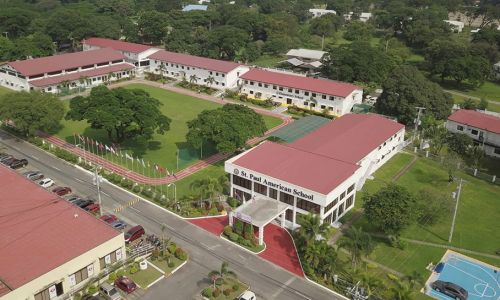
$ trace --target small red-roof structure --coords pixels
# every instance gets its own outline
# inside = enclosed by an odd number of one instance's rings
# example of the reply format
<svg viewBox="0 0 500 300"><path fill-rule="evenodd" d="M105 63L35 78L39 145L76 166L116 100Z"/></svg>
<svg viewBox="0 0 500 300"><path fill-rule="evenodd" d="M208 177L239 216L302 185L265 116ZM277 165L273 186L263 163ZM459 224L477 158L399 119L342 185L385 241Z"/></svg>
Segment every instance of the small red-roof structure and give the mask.
<svg viewBox="0 0 500 300"><path fill-rule="evenodd" d="M352 84L348 83L330 80L311 78L313 77L306 77L287 73L268 71L270 70L258 69L254 68L240 76L241 79L282 86L285 87L299 89L307 91L341 97L346 97L356 90L362 90L362 88Z"/></svg>
<svg viewBox="0 0 500 300"><path fill-rule="evenodd" d="M12 290L16 289L71 260L108 241L122 234L83 210L71 204L65 200L49 192L6 167L0 165L0 238L0 280Z"/></svg>
<svg viewBox="0 0 500 300"><path fill-rule="evenodd" d="M196 56L181 53L177 53L163 50L161 50L154 53L148 57L149 59L162 61L172 63L214 71L218 72L227 73L241 66L240 64L233 62L214 59Z"/></svg>
<svg viewBox="0 0 500 300"><path fill-rule="evenodd" d="M233 162L234 164L271 177L326 195L337 186L353 175L358 168L357 165L337 160L321 155L301 150L285 145L266 141L245 153L245 154Z"/></svg>
<svg viewBox="0 0 500 300"><path fill-rule="evenodd" d="M135 66L131 64L127 63L121 63L112 65L105 67L101 67L94 69L78 72L56 76L49 77L30 81L30 84L37 87L43 87L58 84L65 81L72 81L79 80L80 78L100 76L116 72L130 70L135 68Z"/></svg>
<svg viewBox="0 0 500 300"><path fill-rule="evenodd" d="M115 61L124 60L125 56L115 50L108 48L103 48L89 51L70 53L32 59L9 62L8 64L23 75L28 76L40 75L46 73L72 69L84 66Z"/></svg>
<svg viewBox="0 0 500 300"><path fill-rule="evenodd" d="M356 164L380 145L404 128L404 125L376 114L347 114L326 124L307 135L291 143L290 146L295 148L351 163Z"/></svg>
<svg viewBox="0 0 500 300"><path fill-rule="evenodd" d="M103 48L111 48L115 50L133 53L141 53L152 48L156 48L154 46L134 43L118 40L103 38L93 37L82 41L82 44Z"/></svg>
<svg viewBox="0 0 500 300"><path fill-rule="evenodd" d="M500 118L496 116L483 113L477 111L461 109L455 112L448 117L448 120L480 129L494 133L500 134Z"/></svg>

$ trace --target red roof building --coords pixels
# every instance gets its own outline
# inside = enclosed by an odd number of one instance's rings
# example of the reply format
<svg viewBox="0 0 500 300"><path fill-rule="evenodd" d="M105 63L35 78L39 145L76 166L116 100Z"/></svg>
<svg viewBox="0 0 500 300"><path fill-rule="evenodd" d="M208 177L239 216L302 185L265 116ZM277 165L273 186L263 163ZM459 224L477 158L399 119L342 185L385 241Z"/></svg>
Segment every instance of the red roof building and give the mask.
<svg viewBox="0 0 500 300"><path fill-rule="evenodd" d="M480 129L488 131L494 133L500 134L500 117L472 110L461 109L455 112L448 117L448 120L458 123L474 127Z"/></svg>
<svg viewBox="0 0 500 300"><path fill-rule="evenodd" d="M119 51L134 53L138 54L150 49L155 48L154 46L134 43L118 40L103 38L93 37L82 41L82 44L96 47L101 48L110 48Z"/></svg>
<svg viewBox="0 0 500 300"><path fill-rule="evenodd" d="M214 59L186 54L161 50L149 56L149 59L154 60L171 63L203 69L208 70L225 73L232 71L242 65L234 62Z"/></svg>
<svg viewBox="0 0 500 300"><path fill-rule="evenodd" d="M53 293L53 290L44 290L49 286L59 285L56 293L65 293L71 289L67 279L84 267L90 267L97 275L99 268L99 259L112 251L124 251L124 244L123 233L115 230L92 215L30 181L8 168L0 166L0 235L0 281L9 289L1 289L5 294L3 299L31 299L36 293Z"/></svg>

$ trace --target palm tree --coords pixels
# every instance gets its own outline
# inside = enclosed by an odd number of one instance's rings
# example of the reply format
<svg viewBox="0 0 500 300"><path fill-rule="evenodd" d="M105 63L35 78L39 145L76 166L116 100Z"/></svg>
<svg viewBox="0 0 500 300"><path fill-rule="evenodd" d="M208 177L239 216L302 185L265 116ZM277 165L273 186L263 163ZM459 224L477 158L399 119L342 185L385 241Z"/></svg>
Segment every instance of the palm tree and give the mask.
<svg viewBox="0 0 500 300"><path fill-rule="evenodd" d="M219 278L224 279L228 277L230 277L237 278L237 277L236 273L228 269L229 264L226 261L222 262L220 270L214 270L210 272L209 272L208 276L212 281L214 286L214 290L216 288L215 286L216 282Z"/></svg>
<svg viewBox="0 0 500 300"><path fill-rule="evenodd" d="M212 178L213 177L209 177L202 179L198 179L192 182L190 185L191 190L200 192L200 204L204 197L208 197L209 200L211 200L217 195L222 192L223 186L220 179Z"/></svg>
<svg viewBox="0 0 500 300"><path fill-rule="evenodd" d="M364 273L361 277L362 286L365 288L368 298L370 298L379 289L384 287L382 280L380 278L368 273Z"/></svg>
<svg viewBox="0 0 500 300"><path fill-rule="evenodd" d="M215 81L215 78L211 75L210 75L206 78L206 82L210 88L214 83Z"/></svg>
<svg viewBox="0 0 500 300"><path fill-rule="evenodd" d="M351 261L354 269L356 269L358 263L360 262L363 255L367 255L372 252L374 247L373 243L369 234L363 232L361 228L352 227L348 229L340 243L340 247L341 247L349 251L351 255Z"/></svg>
<svg viewBox="0 0 500 300"><path fill-rule="evenodd" d="M410 285L406 282L402 282L398 280L395 281L395 286L390 288L393 293L393 299L398 300L411 300L413 291Z"/></svg>
<svg viewBox="0 0 500 300"><path fill-rule="evenodd" d="M316 214L310 213L306 215L300 215L297 222L301 226L298 230L298 235L304 238L304 242L308 243L319 238L328 238L331 232L330 226L326 223L322 223L320 217Z"/></svg>
<svg viewBox="0 0 500 300"><path fill-rule="evenodd" d="M194 74L192 75L190 75L189 80L190 83L192 84L196 84L198 80L198 77Z"/></svg>
<svg viewBox="0 0 500 300"><path fill-rule="evenodd" d="M307 247L305 251L304 258L308 265L312 266L315 271L322 260L323 248L321 241L311 241L313 242L307 244Z"/></svg>
<svg viewBox="0 0 500 300"><path fill-rule="evenodd" d="M320 249L322 250L321 257L321 264L319 265L319 269L320 273L324 275L324 280L327 281L328 277L332 278L331 277L337 268L339 263L336 250L332 247L327 245L326 241L322 241L322 242L325 246Z"/></svg>
<svg viewBox="0 0 500 300"><path fill-rule="evenodd" d="M186 78L186 73L183 71L178 72L181 74L181 80L182 82L186 82L187 81Z"/></svg>
<svg viewBox="0 0 500 300"><path fill-rule="evenodd" d="M158 68L158 69L160 73L160 80L163 81L164 79L163 75L166 70L166 67L164 63L162 62L161 62Z"/></svg>
<svg viewBox="0 0 500 300"><path fill-rule="evenodd" d="M467 149L467 154L472 161L473 166L476 170L479 166L480 162L484 156L484 149L479 145L473 145Z"/></svg>
<svg viewBox="0 0 500 300"><path fill-rule="evenodd" d="M412 273L404 277L404 278L409 284L412 288L413 288L418 285L422 285L424 281L422 274L418 273L417 271L413 271Z"/></svg>

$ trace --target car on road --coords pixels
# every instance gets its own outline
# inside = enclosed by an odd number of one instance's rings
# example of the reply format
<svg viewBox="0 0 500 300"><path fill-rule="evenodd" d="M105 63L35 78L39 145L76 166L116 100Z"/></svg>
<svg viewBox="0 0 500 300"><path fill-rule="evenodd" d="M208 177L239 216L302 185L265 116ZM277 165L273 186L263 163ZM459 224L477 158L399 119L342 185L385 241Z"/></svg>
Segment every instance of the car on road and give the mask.
<svg viewBox="0 0 500 300"><path fill-rule="evenodd" d="M73 203L78 200L83 200L82 198L76 195L68 195L70 196L66 196L66 200L71 203Z"/></svg>
<svg viewBox="0 0 500 300"><path fill-rule="evenodd" d="M11 162L9 166L10 166L11 169L18 169L24 167L28 165L28 161L25 159L15 159L15 160Z"/></svg>
<svg viewBox="0 0 500 300"><path fill-rule="evenodd" d="M46 188L48 188L54 185L55 184L53 180L49 178L45 178L41 180L40 180L38 184L43 187Z"/></svg>
<svg viewBox="0 0 500 300"><path fill-rule="evenodd" d="M128 230L125 234L125 242L128 243L132 242L140 238L141 237L145 234L145 232L144 228L140 225L136 225Z"/></svg>
<svg viewBox="0 0 500 300"><path fill-rule="evenodd" d="M73 204L74 204L79 207L83 209L88 206L95 203L94 202L93 200L88 200L88 199L86 200L79 200L74 202Z"/></svg>
<svg viewBox="0 0 500 300"><path fill-rule="evenodd" d="M114 286L111 285L105 282L101 284L99 290L101 295L105 298L109 300L120 300L121 298L121 296Z"/></svg>
<svg viewBox="0 0 500 300"><path fill-rule="evenodd" d="M129 294L133 292L137 289L137 285L129 278L124 276L120 276L122 277L117 278L114 283L115 287L116 287Z"/></svg>
<svg viewBox="0 0 500 300"><path fill-rule="evenodd" d="M7 160L13 159L14 158L13 156L8 154L3 154L5 155L0 156L0 162L2 163Z"/></svg>
<svg viewBox="0 0 500 300"><path fill-rule="evenodd" d="M447 282L439 280L438 280L436 281L435 281L431 284L431 288L435 290L435 291L446 295L454 299L459 300L466 300L468 297L468 293L465 289L458 285L451 282Z"/></svg>
<svg viewBox="0 0 500 300"><path fill-rule="evenodd" d="M256 296L255 293L254 293L250 291L247 291L243 293L238 299L239 300L256 300Z"/></svg>
<svg viewBox="0 0 500 300"><path fill-rule="evenodd" d="M99 213L100 209L100 205L96 203L94 203L89 205L83 208L87 211L94 214Z"/></svg>
<svg viewBox="0 0 500 300"><path fill-rule="evenodd" d="M59 196L63 196L71 193L72 191L70 187L57 187L55 188L51 191Z"/></svg>
<svg viewBox="0 0 500 300"><path fill-rule="evenodd" d="M1 159L1 163L5 165L10 166L10 164L16 160L16 158L12 156L9 157L2 160Z"/></svg>
<svg viewBox="0 0 500 300"><path fill-rule="evenodd" d="M111 214L106 214L102 216L101 215L100 219L105 222L109 224L111 224L118 219L117 218L115 215Z"/></svg>
<svg viewBox="0 0 500 300"><path fill-rule="evenodd" d="M119 230L123 230L126 226L126 223L124 221L120 220L117 220L113 221L110 225L114 228Z"/></svg>
<svg viewBox="0 0 500 300"><path fill-rule="evenodd" d="M33 181L38 180L42 180L40 179L44 178L44 174L40 171L31 171L24 174L26 177L26 178Z"/></svg>

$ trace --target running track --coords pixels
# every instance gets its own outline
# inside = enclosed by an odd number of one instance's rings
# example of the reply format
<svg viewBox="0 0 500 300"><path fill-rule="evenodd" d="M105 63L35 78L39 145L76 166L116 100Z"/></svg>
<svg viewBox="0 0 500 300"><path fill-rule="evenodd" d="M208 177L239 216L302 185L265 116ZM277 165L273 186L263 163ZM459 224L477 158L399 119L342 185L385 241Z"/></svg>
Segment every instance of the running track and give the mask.
<svg viewBox="0 0 500 300"><path fill-rule="evenodd" d="M63 140L58 137L46 134L40 134L41 137L48 142L53 144L70 152L81 157L85 157L87 161L92 162L101 166L105 169L128 178L136 182L143 184L155 185L168 184L184 178L220 161L227 159L231 154L218 153L187 167L175 173L175 175L170 175L159 178L152 178L132 171L120 165L115 164L97 155L90 153ZM293 122L293 119L270 111L258 108L251 108L258 113L279 118L283 121L281 124L265 132L264 136L253 138L247 141L247 144L254 145L265 139L273 132ZM217 102L221 104L229 103L227 101L221 101L214 97L211 99L207 99L204 97L201 99Z"/></svg>

